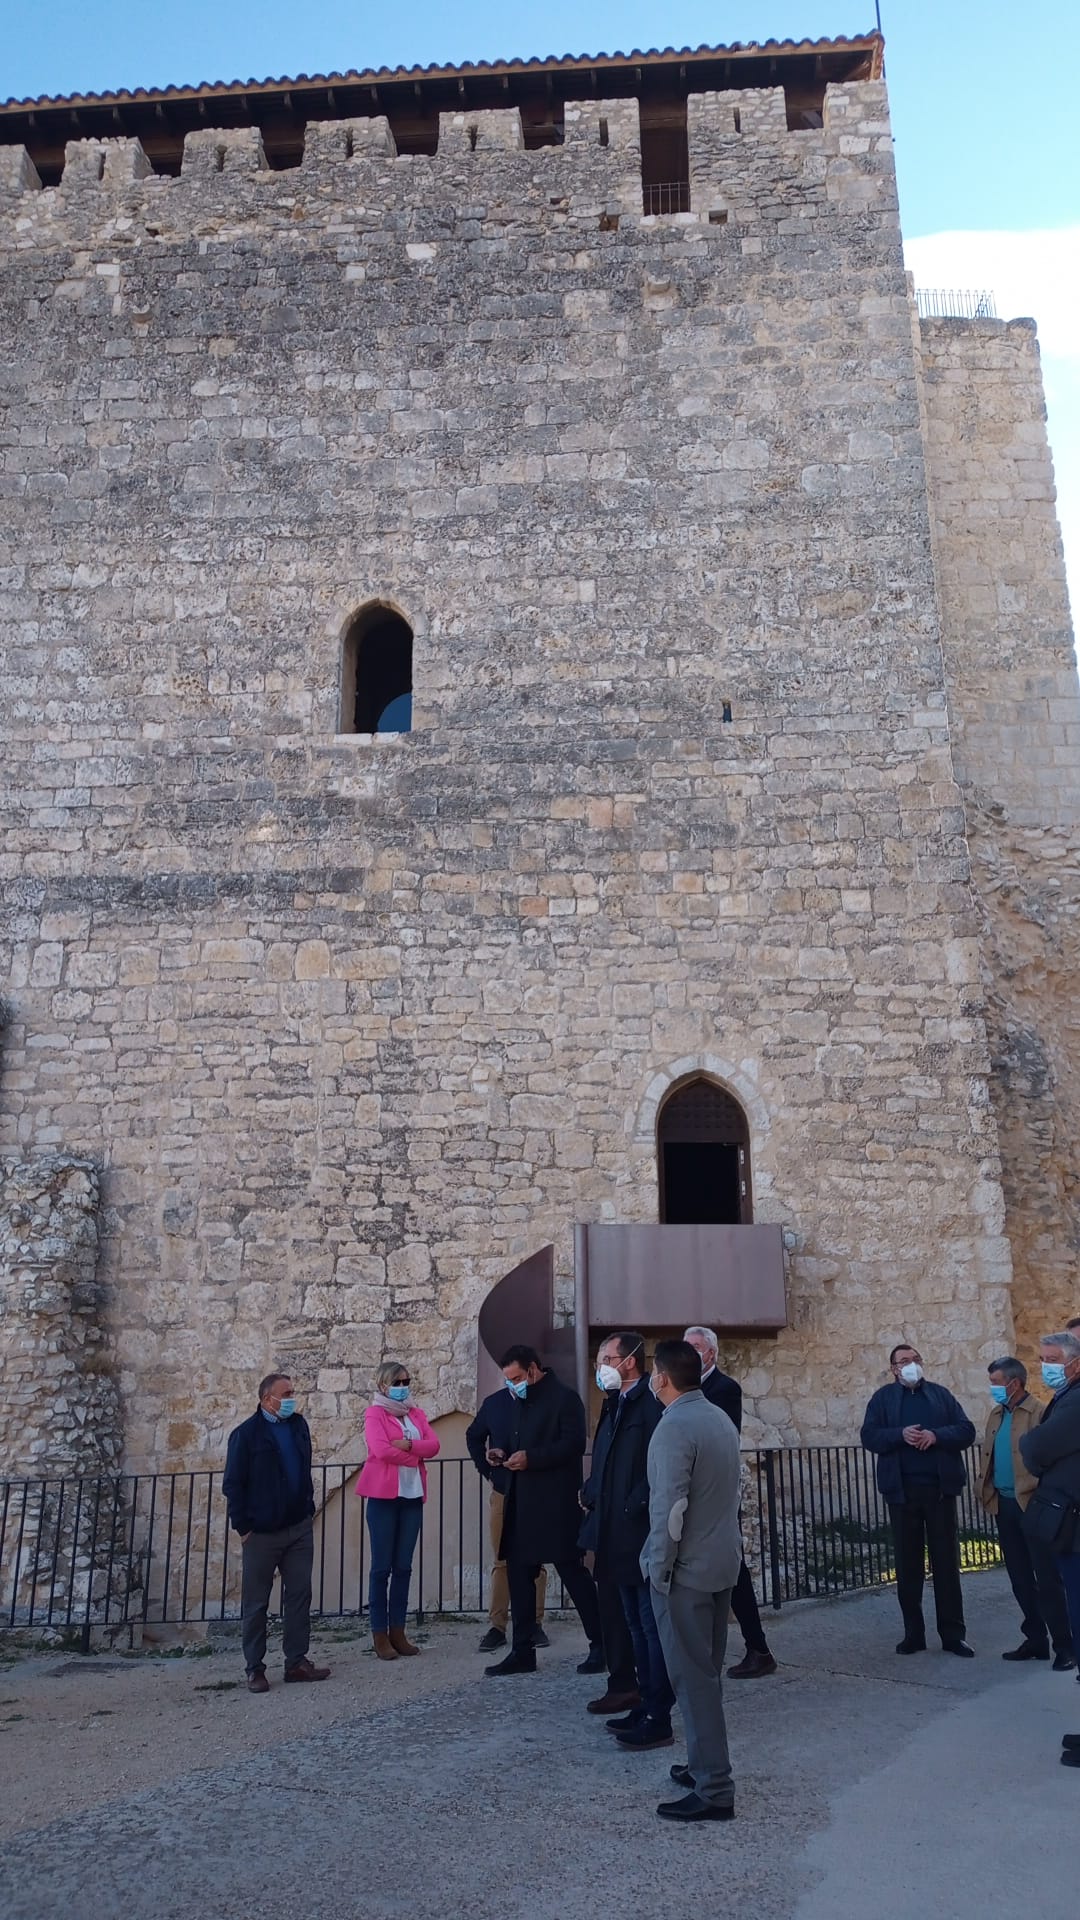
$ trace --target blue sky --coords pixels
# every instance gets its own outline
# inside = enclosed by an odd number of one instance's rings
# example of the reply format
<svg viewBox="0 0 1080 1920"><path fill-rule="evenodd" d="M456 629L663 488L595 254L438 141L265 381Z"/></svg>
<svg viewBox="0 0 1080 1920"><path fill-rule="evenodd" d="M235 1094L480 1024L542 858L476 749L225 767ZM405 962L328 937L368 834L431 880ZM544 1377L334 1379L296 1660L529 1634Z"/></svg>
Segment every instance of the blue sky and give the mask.
<svg viewBox="0 0 1080 1920"><path fill-rule="evenodd" d="M904 229L910 261L920 283L989 286L1003 317L1032 313L1039 322L1062 514L1076 606L1080 602L1080 173L1073 148L1075 0L1041 0L1029 10L1003 0L881 0ZM874 0L734 0L720 8L688 0L579 0L574 4L520 0L512 11L489 0L405 0L390 9L322 0L298 7L294 0L192 0L148 7L146 0L51 0L47 7L10 7L0 51L0 98L436 62L858 33L874 26Z"/></svg>

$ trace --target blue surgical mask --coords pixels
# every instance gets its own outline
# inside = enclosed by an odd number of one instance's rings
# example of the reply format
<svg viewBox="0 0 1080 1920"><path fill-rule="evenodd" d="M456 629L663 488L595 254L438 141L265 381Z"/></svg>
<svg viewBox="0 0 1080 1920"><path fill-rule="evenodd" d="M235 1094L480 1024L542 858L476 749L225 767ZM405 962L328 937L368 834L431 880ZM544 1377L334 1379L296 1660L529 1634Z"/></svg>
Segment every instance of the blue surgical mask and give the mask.
<svg viewBox="0 0 1080 1920"><path fill-rule="evenodd" d="M282 1400L277 1411L277 1417L283 1420L287 1420L292 1417L296 1410L296 1403L295 1398L290 1397Z"/></svg>
<svg viewBox="0 0 1080 1920"><path fill-rule="evenodd" d="M396 1403L404 1403L409 1399L411 1388L407 1385L391 1385L388 1390L388 1397Z"/></svg>
<svg viewBox="0 0 1080 1920"><path fill-rule="evenodd" d="M998 1405L1003 1406L1007 1405L1008 1397L1008 1391L1006 1387L1001 1385L991 1385L989 1390L992 1400Z"/></svg>
<svg viewBox="0 0 1080 1920"><path fill-rule="evenodd" d="M526 1396L528 1388L528 1381L522 1381L519 1382L506 1379L505 1384L511 1393L516 1397L523 1400Z"/></svg>
<svg viewBox="0 0 1080 1920"><path fill-rule="evenodd" d="M1049 1363L1043 1362L1041 1367L1042 1377L1045 1385L1053 1390L1057 1391L1065 1387L1067 1380L1066 1369L1063 1363Z"/></svg>

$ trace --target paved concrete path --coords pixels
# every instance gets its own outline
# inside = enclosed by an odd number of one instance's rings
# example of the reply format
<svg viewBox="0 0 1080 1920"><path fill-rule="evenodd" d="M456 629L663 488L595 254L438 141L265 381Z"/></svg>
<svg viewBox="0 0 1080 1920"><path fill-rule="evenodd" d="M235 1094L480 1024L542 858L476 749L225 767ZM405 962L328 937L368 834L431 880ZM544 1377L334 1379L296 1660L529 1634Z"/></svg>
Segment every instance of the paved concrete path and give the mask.
<svg viewBox="0 0 1080 1920"><path fill-rule="evenodd" d="M539 1676L498 1683L483 1680L474 1627L437 1625L400 1698L398 1670L369 1668L378 1709L289 1738L295 1689L273 1695L273 1733L262 1702L231 1692L216 1709L250 1732L251 1747L216 1765L213 1751L196 1751L153 1786L113 1798L97 1779L81 1810L50 1821L47 1806L0 1849L1 1920L137 1920L361 1920L581 1920L613 1905L612 1886L638 1882L637 1912L681 1920L723 1910L765 1920L983 1920L1019 1873L1026 1886L1039 1871L1039 1920L1076 1920L1066 1834L1080 1830L1080 1774L1058 1766L1060 1733L1080 1730L1080 1690L1073 1677L1001 1664L999 1651L1017 1640L1015 1609L1000 1574L968 1578L969 1633L981 1657L966 1663L936 1652L901 1661L892 1652L900 1627L890 1592L789 1610L769 1626L783 1670L772 1680L729 1687L739 1818L727 1826L674 1831L654 1817L675 1751L627 1755L583 1708L595 1684L574 1673L580 1638L572 1627L557 1628Z"/></svg>

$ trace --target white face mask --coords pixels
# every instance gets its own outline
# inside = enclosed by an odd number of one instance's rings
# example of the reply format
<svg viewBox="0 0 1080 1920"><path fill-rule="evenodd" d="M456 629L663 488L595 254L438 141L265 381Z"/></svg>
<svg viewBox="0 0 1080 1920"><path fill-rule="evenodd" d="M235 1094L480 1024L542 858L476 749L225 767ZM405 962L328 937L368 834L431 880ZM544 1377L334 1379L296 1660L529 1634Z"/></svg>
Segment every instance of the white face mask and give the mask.
<svg viewBox="0 0 1080 1920"><path fill-rule="evenodd" d="M657 1388L656 1374L650 1372L649 1379L650 1390L654 1398L659 1399L659 1394Z"/></svg>
<svg viewBox="0 0 1080 1920"><path fill-rule="evenodd" d="M601 1391L608 1393L620 1388L622 1384L621 1376L617 1368L609 1364L605 1364L598 1367L596 1373L597 1384Z"/></svg>
<svg viewBox="0 0 1080 1920"><path fill-rule="evenodd" d="M899 1377L906 1385L914 1387L924 1378L923 1368L918 1362L910 1362L901 1367Z"/></svg>

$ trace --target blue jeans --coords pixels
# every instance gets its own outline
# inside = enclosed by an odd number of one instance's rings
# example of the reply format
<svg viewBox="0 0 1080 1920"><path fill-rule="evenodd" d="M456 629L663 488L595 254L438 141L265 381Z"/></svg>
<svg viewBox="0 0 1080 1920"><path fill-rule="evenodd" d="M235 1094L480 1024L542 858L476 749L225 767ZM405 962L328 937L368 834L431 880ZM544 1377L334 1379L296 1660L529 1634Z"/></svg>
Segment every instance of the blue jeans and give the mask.
<svg viewBox="0 0 1080 1920"><path fill-rule="evenodd" d="M1080 1659L1080 1551L1054 1557L1065 1591L1074 1652Z"/></svg>
<svg viewBox="0 0 1080 1920"><path fill-rule="evenodd" d="M367 1498L366 1515L370 1539L369 1611L372 1633L386 1633L389 1627L403 1627L406 1621L412 1562L421 1526L423 1507L423 1498Z"/></svg>
<svg viewBox="0 0 1080 1920"><path fill-rule="evenodd" d="M619 1591L631 1638L642 1703L649 1720L666 1729L670 1729L671 1711L675 1698L669 1679L647 1584L639 1583L634 1585L620 1584Z"/></svg>

